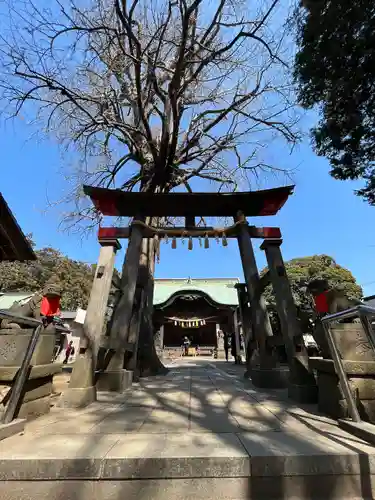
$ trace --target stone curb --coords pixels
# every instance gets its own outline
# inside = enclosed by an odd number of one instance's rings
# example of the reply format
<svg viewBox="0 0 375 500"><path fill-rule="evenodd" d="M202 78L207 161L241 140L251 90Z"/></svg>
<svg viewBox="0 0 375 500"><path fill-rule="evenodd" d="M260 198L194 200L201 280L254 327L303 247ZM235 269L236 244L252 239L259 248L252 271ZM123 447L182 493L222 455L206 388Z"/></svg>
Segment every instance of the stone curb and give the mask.
<svg viewBox="0 0 375 500"><path fill-rule="evenodd" d="M0 460L0 481L87 479L123 480L138 479L216 478L223 477L231 478L240 477L279 477L302 476L321 476L325 475L342 476L358 475L363 473L364 465L370 475L375 474L375 455L348 454L346 455L330 454L274 456L238 457L182 457L105 459L97 458L44 459L16 459Z"/></svg>
<svg viewBox="0 0 375 500"><path fill-rule="evenodd" d="M374 489L371 485L374 481L374 476L365 477L357 475L340 477L336 476L322 476L317 486L315 477L311 476L303 477L288 477L276 481L270 478L193 478L174 480L135 480L131 481L111 480L100 481L80 480L58 481L15 481L2 483L2 500L28 500L32 499L51 500L116 500L120 499L135 500L143 499L152 500L167 500L171 499L192 500L292 500L300 499L307 500L360 500L373 498Z"/></svg>

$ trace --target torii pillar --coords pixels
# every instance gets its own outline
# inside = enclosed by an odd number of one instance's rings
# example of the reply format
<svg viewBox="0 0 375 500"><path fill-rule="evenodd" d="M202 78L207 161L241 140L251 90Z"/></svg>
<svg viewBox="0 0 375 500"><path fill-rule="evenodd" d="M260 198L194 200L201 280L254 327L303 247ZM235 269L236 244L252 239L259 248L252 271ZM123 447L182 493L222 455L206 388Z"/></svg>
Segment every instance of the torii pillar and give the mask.
<svg viewBox="0 0 375 500"><path fill-rule="evenodd" d="M231 330L235 331L234 332L235 340L235 350L236 354L235 359L235 364L242 364L241 351L241 347L240 334L237 309L232 312L232 314L229 323L231 326Z"/></svg>
<svg viewBox="0 0 375 500"><path fill-rule="evenodd" d="M290 372L290 377L288 389L289 397L301 403L312 403L317 402L317 387L313 373L309 366L309 360L307 351L303 340L303 336L297 316L297 312L281 252L280 248L282 241L281 239L270 239L263 242L260 248L265 251L272 284L275 296L277 310L279 318L287 355Z"/></svg>
<svg viewBox="0 0 375 500"><path fill-rule="evenodd" d="M85 318L78 356L76 357L68 389L63 393L58 406L71 407L83 407L91 403L96 400L96 395L95 374L100 343L103 332L105 317L109 295L111 287L116 254L121 247L117 239L112 240L99 240L101 247L100 252Z"/></svg>
<svg viewBox="0 0 375 500"><path fill-rule="evenodd" d="M236 283L235 287L237 291L239 305L239 309L242 326L243 333L244 337L245 347L246 362L247 364L250 357L251 359L251 343L253 340L250 311L249 301L246 287L246 283Z"/></svg>
<svg viewBox="0 0 375 500"><path fill-rule="evenodd" d="M235 222L242 222L239 226L237 238L240 252L244 275L247 287L247 291L250 304L253 330L259 352L259 359L255 361L254 356L248 361L246 374L251 376L253 384L259 387L270 388L274 388L285 387L285 381L281 370L277 366L277 362L273 352L267 347L267 338L273 336L272 329L264 297L261 292L260 279L253 248L245 216L242 212L238 212L235 218Z"/></svg>
<svg viewBox="0 0 375 500"><path fill-rule="evenodd" d="M103 390L107 390L122 393L132 384L132 371L124 369L125 357L126 352L131 352L133 356L137 356L138 336L138 328L137 323L138 319L134 315L134 306L142 252L143 236L142 228L133 222L143 222L143 218L138 216L133 219L132 229L122 269L121 280L121 293L118 301L114 309L112 319L109 335L109 362L101 376L100 387Z"/></svg>

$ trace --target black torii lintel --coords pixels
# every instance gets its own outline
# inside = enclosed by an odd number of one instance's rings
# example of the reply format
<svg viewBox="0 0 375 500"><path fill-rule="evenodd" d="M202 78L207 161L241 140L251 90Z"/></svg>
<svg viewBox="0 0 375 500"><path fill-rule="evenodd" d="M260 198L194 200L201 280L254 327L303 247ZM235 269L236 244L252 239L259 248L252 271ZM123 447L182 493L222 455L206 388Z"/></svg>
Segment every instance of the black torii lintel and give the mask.
<svg viewBox="0 0 375 500"><path fill-rule="evenodd" d="M273 216L280 210L294 190L294 186L289 186L257 191L226 193L198 192L194 193L177 192L167 193L127 192L115 189L110 189L87 186L83 186L84 193L90 197L97 210L106 216L123 216L132 217L137 215L144 216L167 217L196 217L200 216L213 217L233 217L239 210L246 216L252 217L259 216Z"/></svg>

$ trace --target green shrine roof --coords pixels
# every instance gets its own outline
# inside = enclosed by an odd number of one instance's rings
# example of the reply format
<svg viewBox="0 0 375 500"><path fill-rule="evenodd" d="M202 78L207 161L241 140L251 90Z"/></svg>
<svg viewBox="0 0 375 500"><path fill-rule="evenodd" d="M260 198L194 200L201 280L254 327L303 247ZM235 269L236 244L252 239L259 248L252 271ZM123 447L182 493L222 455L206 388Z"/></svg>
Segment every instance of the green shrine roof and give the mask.
<svg viewBox="0 0 375 500"><path fill-rule="evenodd" d="M241 281L237 278L218 278L192 279L155 279L154 288L154 295L153 302L155 306L162 304L168 300L173 294L180 292L199 292L207 294L212 300L222 305L237 306L238 302L237 292L235 285Z"/></svg>
<svg viewBox="0 0 375 500"><path fill-rule="evenodd" d="M15 302L20 302L21 304L25 303L32 297L33 293L34 292L0 292L0 309L8 310Z"/></svg>
<svg viewBox="0 0 375 500"><path fill-rule="evenodd" d="M221 305L234 306L238 306L238 299L235 285L241 281L237 278L212 278L192 279L155 279L154 292L154 305L157 306L162 304L168 300L174 294L180 292L185 292L189 293L200 292L208 295L211 300ZM12 306L14 302L19 301L23 303L27 302L33 294L32 292L0 292L0 309L8 309Z"/></svg>

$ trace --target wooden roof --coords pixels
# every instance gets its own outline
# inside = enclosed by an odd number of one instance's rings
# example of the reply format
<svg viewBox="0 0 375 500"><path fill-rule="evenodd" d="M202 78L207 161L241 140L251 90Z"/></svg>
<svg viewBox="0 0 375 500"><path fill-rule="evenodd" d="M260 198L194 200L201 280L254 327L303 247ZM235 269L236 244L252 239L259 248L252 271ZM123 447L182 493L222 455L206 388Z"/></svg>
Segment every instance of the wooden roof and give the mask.
<svg viewBox="0 0 375 500"><path fill-rule="evenodd" d="M36 256L32 248L18 224L1 193L0 194L0 261L6 260L9 261L17 261L36 260Z"/></svg>
<svg viewBox="0 0 375 500"><path fill-rule="evenodd" d="M191 193L180 192L166 193L126 192L120 190L116 190L87 186L83 186L84 191L90 198L98 211L107 216L126 216L130 217L138 215L159 217L166 216L181 217L214 216L234 216L238 211L242 211L246 216L268 216L275 215L282 207L293 192L294 186L281 187L272 189L246 192L224 193L201 192Z"/></svg>

